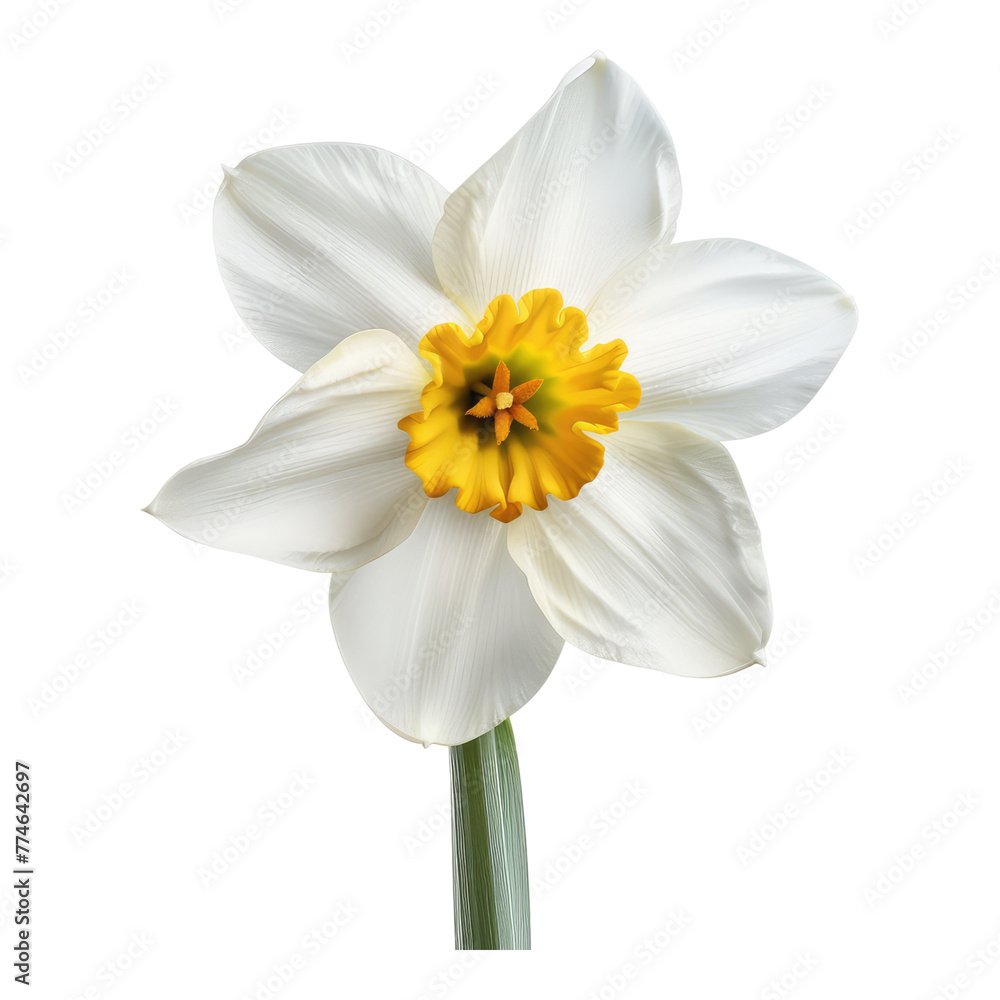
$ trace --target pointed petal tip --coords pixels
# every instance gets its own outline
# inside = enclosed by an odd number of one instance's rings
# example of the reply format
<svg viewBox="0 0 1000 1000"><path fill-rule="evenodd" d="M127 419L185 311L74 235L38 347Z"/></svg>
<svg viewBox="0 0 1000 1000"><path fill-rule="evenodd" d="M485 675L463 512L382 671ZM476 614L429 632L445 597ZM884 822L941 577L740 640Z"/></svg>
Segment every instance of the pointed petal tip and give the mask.
<svg viewBox="0 0 1000 1000"><path fill-rule="evenodd" d="M591 55L582 60L570 69L564 76L556 89L558 93L574 81L596 67L604 67L607 63L607 58L601 50L596 50Z"/></svg>

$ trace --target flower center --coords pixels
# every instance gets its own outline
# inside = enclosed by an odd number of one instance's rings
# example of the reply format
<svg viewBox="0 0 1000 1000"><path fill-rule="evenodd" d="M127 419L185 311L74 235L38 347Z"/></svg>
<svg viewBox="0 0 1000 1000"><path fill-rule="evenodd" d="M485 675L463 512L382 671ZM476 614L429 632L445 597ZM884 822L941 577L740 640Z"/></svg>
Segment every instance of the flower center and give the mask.
<svg viewBox="0 0 1000 1000"><path fill-rule="evenodd" d="M503 443L509 435L512 422L515 420L532 430L538 430L537 421L524 404L537 390L542 384L542 379L535 379L520 385L510 391L510 373L505 363L500 360L493 377L492 386L488 386L478 381L472 389L483 394L478 403L466 411L466 415L485 419L493 418L496 441L498 445Z"/></svg>
<svg viewBox="0 0 1000 1000"><path fill-rule="evenodd" d="M524 503L538 510L546 508L548 495L571 500L603 468L604 448L593 436L617 431L619 412L635 409L642 393L636 378L620 370L628 351L622 340L580 351L588 336L585 313L563 305L562 295L551 289L536 289L516 302L506 294L494 299L471 335L452 322L434 327L421 339L419 353L433 368L434 376L421 393L421 411L403 418L398 425L410 435L405 464L421 477L426 495L438 498L457 486L457 506L472 513L491 509L492 516L507 522L521 514Z"/></svg>

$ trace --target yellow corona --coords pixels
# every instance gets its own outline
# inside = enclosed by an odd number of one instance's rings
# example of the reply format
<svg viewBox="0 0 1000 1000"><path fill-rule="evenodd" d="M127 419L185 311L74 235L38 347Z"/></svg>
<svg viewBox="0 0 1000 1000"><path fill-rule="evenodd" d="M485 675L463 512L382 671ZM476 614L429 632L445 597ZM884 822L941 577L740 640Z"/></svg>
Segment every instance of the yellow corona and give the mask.
<svg viewBox="0 0 1000 1000"><path fill-rule="evenodd" d="M589 335L584 311L564 306L562 295L554 289L535 289L515 301L509 294L495 297L471 335L452 322L435 326L420 340L419 353L433 368L433 377L421 393L421 410L402 419L398 425L411 436L404 461L422 479L427 496L438 497L457 487L456 506L471 513L491 510L492 516L506 523L521 514L524 504L539 510L546 508L548 494L568 501L600 473L605 449L591 434L603 435L618 430L618 413L636 408L642 391L636 378L620 369L629 352L621 339L580 351Z"/></svg>

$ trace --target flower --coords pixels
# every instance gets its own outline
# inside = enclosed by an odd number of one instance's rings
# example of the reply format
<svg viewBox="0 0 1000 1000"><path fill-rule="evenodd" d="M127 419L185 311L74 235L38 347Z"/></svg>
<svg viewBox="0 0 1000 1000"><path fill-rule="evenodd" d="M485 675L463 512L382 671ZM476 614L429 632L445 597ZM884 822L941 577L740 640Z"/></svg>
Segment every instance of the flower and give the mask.
<svg viewBox="0 0 1000 1000"><path fill-rule="evenodd" d="M565 642L597 657L689 676L719 676L761 661L771 625L770 599L758 528L737 470L722 442L768 431L797 413L824 382L852 336L857 317L852 299L827 277L780 253L733 238L672 244L680 202L680 181L671 137L642 91L622 70L598 53L571 71L539 113L451 195L410 161L378 148L338 143L298 145L255 153L228 174L214 208L216 246L223 280L245 325L278 357L305 373L239 448L191 464L169 479L148 509L171 528L197 541L332 575L330 617L348 671L374 713L399 734L424 743L458 744L480 736L525 704L546 680Z"/></svg>

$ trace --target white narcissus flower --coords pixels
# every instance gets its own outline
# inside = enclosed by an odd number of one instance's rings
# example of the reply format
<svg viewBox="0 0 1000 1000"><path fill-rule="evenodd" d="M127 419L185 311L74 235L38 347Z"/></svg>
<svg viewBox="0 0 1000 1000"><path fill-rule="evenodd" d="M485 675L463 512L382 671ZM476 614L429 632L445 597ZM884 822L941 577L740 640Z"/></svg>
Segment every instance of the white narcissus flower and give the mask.
<svg viewBox="0 0 1000 1000"><path fill-rule="evenodd" d="M680 181L671 137L646 97L622 70L598 54L576 67L523 129L451 195L419 168L384 149L338 143L291 146L255 153L230 172L215 203L215 235L221 272L239 314L262 344L305 374L265 416L245 445L185 467L166 483L148 510L189 539L333 575L330 615L346 666L369 706L392 730L421 743L459 744L487 732L526 703L547 679L565 641L598 657L689 676L718 676L760 662L772 621L767 579L755 517L731 457L719 442L765 432L799 412L826 379L855 330L852 298L828 278L783 254L734 239L671 244L680 204Z"/></svg>

